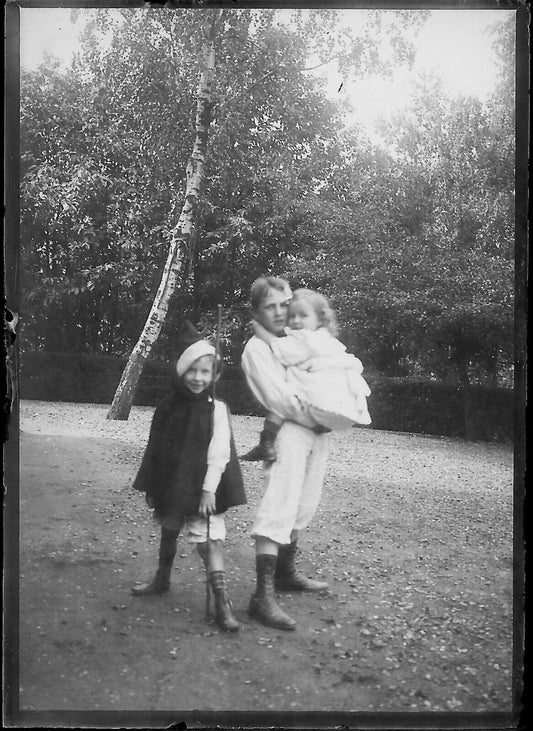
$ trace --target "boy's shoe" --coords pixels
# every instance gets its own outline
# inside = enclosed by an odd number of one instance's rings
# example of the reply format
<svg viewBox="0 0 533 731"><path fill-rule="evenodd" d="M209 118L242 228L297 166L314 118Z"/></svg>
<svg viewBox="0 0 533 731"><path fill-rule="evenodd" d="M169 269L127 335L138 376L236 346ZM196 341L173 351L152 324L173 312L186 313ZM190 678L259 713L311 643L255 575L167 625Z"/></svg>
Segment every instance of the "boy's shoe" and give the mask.
<svg viewBox="0 0 533 731"><path fill-rule="evenodd" d="M170 588L170 580L165 580L158 571L154 577L150 582L132 587L131 592L134 596L155 595L168 592Z"/></svg>
<svg viewBox="0 0 533 731"><path fill-rule="evenodd" d="M215 605L215 617L218 625L224 632L235 632L239 631L239 625L232 611L232 604L226 592L225 583L225 575L223 571L213 571L209 577L209 582L214 595Z"/></svg>
<svg viewBox="0 0 533 731"><path fill-rule="evenodd" d="M274 445L277 433L264 428L260 435L260 440L258 445L241 457L242 460L249 461L262 461L271 462L275 461L277 457Z"/></svg>
<svg viewBox="0 0 533 731"><path fill-rule="evenodd" d="M329 588L327 582L323 582L311 579L300 573L296 573L290 576L284 575L277 576L275 580L275 589L278 591L295 592L318 592L325 591Z"/></svg>
<svg viewBox="0 0 533 731"><path fill-rule="evenodd" d="M296 622L282 610L276 601L274 591L274 574L277 561L277 557L269 554L257 554L256 559L257 587L255 592L251 598L248 611L249 616L254 618L264 625L278 629L293 631L296 627Z"/></svg>
<svg viewBox="0 0 533 731"><path fill-rule="evenodd" d="M161 532L159 551L159 563L158 568L154 577L150 582L137 586L132 587L131 592L134 596L153 595L161 594L169 591L171 571L176 551L176 543L180 530L172 530L162 527Z"/></svg>
<svg viewBox="0 0 533 731"><path fill-rule="evenodd" d="M296 622L281 609L275 600L273 596L258 596L254 594L251 598L248 611L249 616L256 619L262 624L269 627L290 631L296 629Z"/></svg>
<svg viewBox="0 0 533 731"><path fill-rule="evenodd" d="M297 543L294 541L289 544L280 546L278 556L274 578L275 589L279 591L318 592L327 590L328 586L327 582L318 581L307 577L302 573L297 570L295 563L297 548Z"/></svg>
<svg viewBox="0 0 533 731"><path fill-rule="evenodd" d="M277 456L274 447L270 445L258 444L252 450L241 456L241 459L247 461L262 461L271 462L275 461Z"/></svg>

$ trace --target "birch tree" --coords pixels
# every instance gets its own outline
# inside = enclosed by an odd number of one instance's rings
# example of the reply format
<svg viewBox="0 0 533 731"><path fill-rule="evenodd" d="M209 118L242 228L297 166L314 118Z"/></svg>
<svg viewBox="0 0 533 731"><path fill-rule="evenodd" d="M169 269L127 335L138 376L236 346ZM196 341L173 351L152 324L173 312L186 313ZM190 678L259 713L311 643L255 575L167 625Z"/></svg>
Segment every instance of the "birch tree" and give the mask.
<svg viewBox="0 0 533 731"><path fill-rule="evenodd" d="M340 101L326 94L325 65L335 63L345 77L375 71L380 15L363 13L350 35L334 11L324 10L300 14L290 10L226 10L216 31L216 76L211 93L208 155L194 223L194 243L177 238L179 214L186 199L186 167L195 138L199 65L203 40L199 27L212 10L156 9L93 10L74 65L65 75L46 67L22 78L24 182L23 251L32 318L25 331L41 347L62 351L66 342L76 351L129 356L148 317L171 245L178 242L178 275L165 322L154 336L149 358L170 358L177 322L185 314L207 332L218 302L225 303L225 329L235 358L239 357L247 314L246 298L251 281L262 272L280 273L285 264L294 267L306 240L315 241L318 222L339 192L339 179L354 165L338 144L343 125ZM370 207L368 194L357 210L379 220L380 208ZM409 19L401 15L395 27L400 36ZM358 133L349 144L358 150L364 143ZM326 252L335 233L330 230L323 247ZM381 45L395 36L384 30ZM60 223L49 232L49 220Z"/></svg>
<svg viewBox="0 0 533 731"><path fill-rule="evenodd" d="M134 394L145 362L159 336L168 311L170 299L176 288L185 263L192 250L194 239L194 231L207 151L211 113L211 96L215 65L215 42L216 32L224 11L219 9L207 12L207 19L203 27L204 41L202 52L201 70L198 81L194 144L186 169L186 188L184 202L178 221L173 231L168 254L158 289L148 316L140 336L132 351L122 375L109 411L107 415L107 419L127 420L130 412Z"/></svg>

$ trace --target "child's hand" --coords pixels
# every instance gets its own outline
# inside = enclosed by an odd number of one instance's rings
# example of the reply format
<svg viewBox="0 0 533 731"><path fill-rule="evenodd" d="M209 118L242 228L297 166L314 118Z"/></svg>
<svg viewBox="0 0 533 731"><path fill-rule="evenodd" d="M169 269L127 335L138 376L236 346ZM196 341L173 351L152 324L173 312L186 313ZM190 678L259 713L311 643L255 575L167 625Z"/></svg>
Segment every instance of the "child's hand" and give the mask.
<svg viewBox="0 0 533 731"><path fill-rule="evenodd" d="M216 511L216 500L215 493L207 492L209 491L202 490L198 512L201 517L206 517L215 513Z"/></svg>
<svg viewBox="0 0 533 731"><path fill-rule="evenodd" d="M257 320L253 319L250 323L250 326L255 335L256 335L260 336L265 330L265 329Z"/></svg>
<svg viewBox="0 0 533 731"><path fill-rule="evenodd" d="M251 326L256 337L257 337L268 344L276 337L271 333L260 323L256 320L251 320Z"/></svg>

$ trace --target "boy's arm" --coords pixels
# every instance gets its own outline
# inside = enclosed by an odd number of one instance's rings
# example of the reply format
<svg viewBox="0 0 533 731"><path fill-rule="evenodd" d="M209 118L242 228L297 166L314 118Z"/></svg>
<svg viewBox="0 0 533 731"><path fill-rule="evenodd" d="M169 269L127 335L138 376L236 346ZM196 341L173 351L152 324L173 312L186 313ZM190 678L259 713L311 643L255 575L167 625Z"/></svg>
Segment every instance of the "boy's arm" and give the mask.
<svg viewBox="0 0 533 731"><path fill-rule="evenodd" d="M306 404L286 381L283 367L275 358L269 346L257 338L253 338L246 344L243 354L241 363L250 389L256 398L265 408L284 420L290 420L312 429L316 424L315 420L309 415Z"/></svg>

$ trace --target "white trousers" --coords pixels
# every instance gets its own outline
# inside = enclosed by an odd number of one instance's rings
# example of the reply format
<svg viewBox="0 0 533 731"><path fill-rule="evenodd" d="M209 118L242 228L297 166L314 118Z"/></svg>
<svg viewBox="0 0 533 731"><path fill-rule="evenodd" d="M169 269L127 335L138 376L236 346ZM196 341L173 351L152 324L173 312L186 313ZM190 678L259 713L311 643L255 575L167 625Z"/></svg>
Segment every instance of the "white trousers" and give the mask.
<svg viewBox="0 0 533 731"><path fill-rule="evenodd" d="M300 531L310 523L320 502L328 450L327 434L316 435L313 431L292 422L285 422L280 429L275 444L277 460L265 468L266 489L258 510L252 532L252 536L264 537L280 544L290 544L292 530Z"/></svg>

